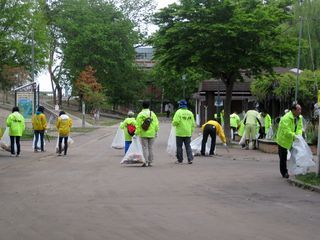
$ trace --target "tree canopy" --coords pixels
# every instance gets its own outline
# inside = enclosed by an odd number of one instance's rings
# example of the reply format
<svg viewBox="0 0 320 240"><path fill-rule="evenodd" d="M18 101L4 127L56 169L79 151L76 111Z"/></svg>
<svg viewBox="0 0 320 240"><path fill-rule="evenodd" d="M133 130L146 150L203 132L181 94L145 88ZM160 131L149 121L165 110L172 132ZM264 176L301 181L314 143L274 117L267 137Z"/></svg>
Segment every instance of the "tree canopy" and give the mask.
<svg viewBox="0 0 320 240"><path fill-rule="evenodd" d="M179 4L173 4L156 14L154 22L159 26L159 30L151 40L156 49L155 58L160 66L171 68L173 65L178 72L183 72L185 68L190 67L202 69L213 77L222 80L226 86L226 98L224 106L225 116L225 126L229 135L231 99L234 82L243 79L243 74L249 76L258 75L265 71L273 72L273 66L284 66L292 58L294 51L293 44L297 43L296 39L292 39L284 36L287 21L292 17L292 13L288 7L290 1L269 0L271 1L249 0L232 1L228 0L214 0L210 1L200 0L181 0Z"/></svg>

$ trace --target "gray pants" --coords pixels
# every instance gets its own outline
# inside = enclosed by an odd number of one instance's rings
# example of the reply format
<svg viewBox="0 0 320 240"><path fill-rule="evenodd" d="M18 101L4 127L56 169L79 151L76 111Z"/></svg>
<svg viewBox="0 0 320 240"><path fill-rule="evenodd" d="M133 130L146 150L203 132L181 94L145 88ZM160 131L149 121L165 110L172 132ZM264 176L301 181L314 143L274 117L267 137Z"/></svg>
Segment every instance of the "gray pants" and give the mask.
<svg viewBox="0 0 320 240"><path fill-rule="evenodd" d="M191 147L190 145L191 141L191 137L180 137L176 136L176 144L177 150L176 155L178 162L182 162L183 160L183 148L182 150L183 143L184 143L186 150L188 161L189 162L191 162L193 160L193 156Z"/></svg>
<svg viewBox="0 0 320 240"><path fill-rule="evenodd" d="M147 163L152 163L153 161L153 148L154 138L146 138L140 137L140 141L142 146L143 154L144 157Z"/></svg>

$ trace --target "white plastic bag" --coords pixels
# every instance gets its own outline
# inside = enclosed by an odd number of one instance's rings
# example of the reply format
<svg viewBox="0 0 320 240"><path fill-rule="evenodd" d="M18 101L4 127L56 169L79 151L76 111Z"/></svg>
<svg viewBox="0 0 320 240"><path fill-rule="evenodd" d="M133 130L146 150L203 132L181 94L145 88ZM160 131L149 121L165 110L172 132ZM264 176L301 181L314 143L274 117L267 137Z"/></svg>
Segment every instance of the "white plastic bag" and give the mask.
<svg viewBox="0 0 320 240"><path fill-rule="evenodd" d="M117 130L116 134L111 145L112 148L119 149L123 149L125 146L125 136L123 131L120 127L120 124Z"/></svg>
<svg viewBox="0 0 320 240"><path fill-rule="evenodd" d="M273 136L273 130L271 125L267 133L265 138L269 140L271 140Z"/></svg>
<svg viewBox="0 0 320 240"><path fill-rule="evenodd" d="M10 145L11 147L9 132L9 127L6 127L5 131L2 136L0 143L2 149L3 148L5 150L10 152L11 150Z"/></svg>
<svg viewBox="0 0 320 240"><path fill-rule="evenodd" d="M241 136L241 138L239 142L239 145L245 145L245 139L246 141L245 133L244 131L242 138Z"/></svg>
<svg viewBox="0 0 320 240"><path fill-rule="evenodd" d="M137 137L133 137L132 140L132 142L127 152L124 157L120 163L121 164L141 164L145 163L145 159L143 155L143 152L141 144Z"/></svg>
<svg viewBox="0 0 320 240"><path fill-rule="evenodd" d="M302 136L298 136L293 143L291 151L291 155L289 163L289 174L293 174L295 175L302 174L306 174L308 170L309 166L310 167L316 166L313 160L313 156L309 146L303 138Z"/></svg>
<svg viewBox="0 0 320 240"><path fill-rule="evenodd" d="M201 150L203 135L200 136L192 141L190 144L192 151L192 152L194 156L198 156L201 155ZM209 155L210 151L211 143L212 140L210 136L208 136L207 142L206 144L205 155ZM215 154L215 150L214 148L214 152Z"/></svg>
<svg viewBox="0 0 320 240"><path fill-rule="evenodd" d="M74 141L69 135L68 140L68 149L74 142ZM59 135L57 138L56 149L56 153L60 152L59 151ZM62 140L61 150L63 153L64 149L64 140Z"/></svg>
<svg viewBox="0 0 320 240"><path fill-rule="evenodd" d="M171 129L170 134L168 140L167 146L167 150L166 150L170 155L175 156L176 154L176 130L174 126L172 126Z"/></svg>

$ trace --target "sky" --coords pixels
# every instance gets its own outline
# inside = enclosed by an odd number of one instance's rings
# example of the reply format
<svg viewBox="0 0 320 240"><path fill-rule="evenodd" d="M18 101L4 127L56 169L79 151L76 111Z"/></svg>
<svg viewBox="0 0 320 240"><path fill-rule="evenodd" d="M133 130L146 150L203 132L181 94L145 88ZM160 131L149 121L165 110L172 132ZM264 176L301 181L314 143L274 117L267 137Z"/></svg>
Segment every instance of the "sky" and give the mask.
<svg viewBox="0 0 320 240"><path fill-rule="evenodd" d="M40 74L39 75L36 79L40 85L40 91L52 91L51 83L50 82L49 76L47 70ZM160 9L167 6L167 5L171 4L175 2L178 2L178 0L158 0L154 1L157 2L157 9ZM156 28L154 27L150 27L151 32L152 31L155 31Z"/></svg>

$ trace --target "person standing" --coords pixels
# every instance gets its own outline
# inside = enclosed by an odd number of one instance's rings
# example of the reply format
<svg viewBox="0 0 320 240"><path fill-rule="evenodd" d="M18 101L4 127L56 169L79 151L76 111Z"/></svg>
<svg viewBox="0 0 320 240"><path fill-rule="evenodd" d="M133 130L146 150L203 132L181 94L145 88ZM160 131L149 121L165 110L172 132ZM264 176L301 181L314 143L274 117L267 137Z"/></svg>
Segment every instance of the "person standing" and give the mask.
<svg viewBox="0 0 320 240"><path fill-rule="evenodd" d="M150 110L150 105L149 101L143 101L142 105L143 109L141 111L137 116L136 121L136 133L140 138L141 146L142 144L143 155L146 161L147 162L142 165L142 167L147 167L145 166L151 167L154 159L153 150L153 148L154 140L157 135L157 133L159 129L159 124L158 119L156 115L153 111Z"/></svg>
<svg viewBox="0 0 320 240"><path fill-rule="evenodd" d="M302 125L301 106L297 103L292 105L291 110L284 115L280 120L279 125L277 132L277 136L276 141L278 145L278 153L280 161L279 168L280 166L280 172L283 178L289 178L287 167L287 151L291 149L294 139L298 136L302 136Z"/></svg>
<svg viewBox="0 0 320 240"><path fill-rule="evenodd" d="M36 151L41 150L41 152L44 152L44 134L47 127L47 122L46 117L44 113L44 108L43 106L39 106L36 113L32 118L32 124L34 132L34 152L38 152ZM40 149L38 147L38 142L40 136Z"/></svg>
<svg viewBox="0 0 320 240"><path fill-rule="evenodd" d="M173 126L176 127L176 144L177 150L176 155L177 159L176 163L182 163L183 161L183 151L182 147L184 143L185 146L187 155L188 163L192 165L193 157L192 150L190 145L191 141L191 137L195 127L195 121L193 113L187 109L187 102L186 100L183 100L179 101L179 108L174 115L172 123Z"/></svg>
<svg viewBox="0 0 320 240"><path fill-rule="evenodd" d="M132 137L134 136L136 127L136 121L134 117L134 113L132 111L128 111L127 118L120 124L120 128L123 129L125 137L125 153L127 152L132 142Z"/></svg>
<svg viewBox="0 0 320 240"><path fill-rule="evenodd" d="M72 120L64 111L60 111L59 116L56 123L56 127L58 130L59 135L58 144L58 156L61 156L62 154L62 142L64 139L64 155L67 155L68 144L68 140L70 132L72 125Z"/></svg>
<svg viewBox="0 0 320 240"><path fill-rule="evenodd" d="M12 108L12 113L8 116L6 122L8 128L9 126L9 131L11 151L11 156L14 156L19 157L21 150L20 143L20 139L25 129L25 120L23 116L19 113L19 108L16 106ZM15 143L17 151L15 153Z"/></svg>
<svg viewBox="0 0 320 240"><path fill-rule="evenodd" d="M240 125L240 117L238 115L236 111L230 115L230 125L232 132L232 139L235 140L235 133L238 129Z"/></svg>
<svg viewBox="0 0 320 240"><path fill-rule="evenodd" d="M205 154L207 140L209 135L210 135L211 139L211 144L210 148L209 155L214 155L214 153L216 142L216 135L218 134L224 146L228 146L226 144L226 138L222 127L217 120L210 120L209 121L202 125L203 138L202 140L201 151L201 155L204 156Z"/></svg>
<svg viewBox="0 0 320 240"><path fill-rule="evenodd" d="M260 127L261 125L259 118L259 114L256 110L250 109L252 110L248 110L244 118L246 142L245 141L246 147L245 149L247 150L249 149L249 145L250 139L251 138L253 142L253 149L257 149L256 144L257 126L257 122L258 122Z"/></svg>
<svg viewBox="0 0 320 240"><path fill-rule="evenodd" d="M263 110L260 115L261 126L260 128L259 135L259 139L261 139L265 138L269 131L271 126L272 126L272 121L270 116L267 112Z"/></svg>

